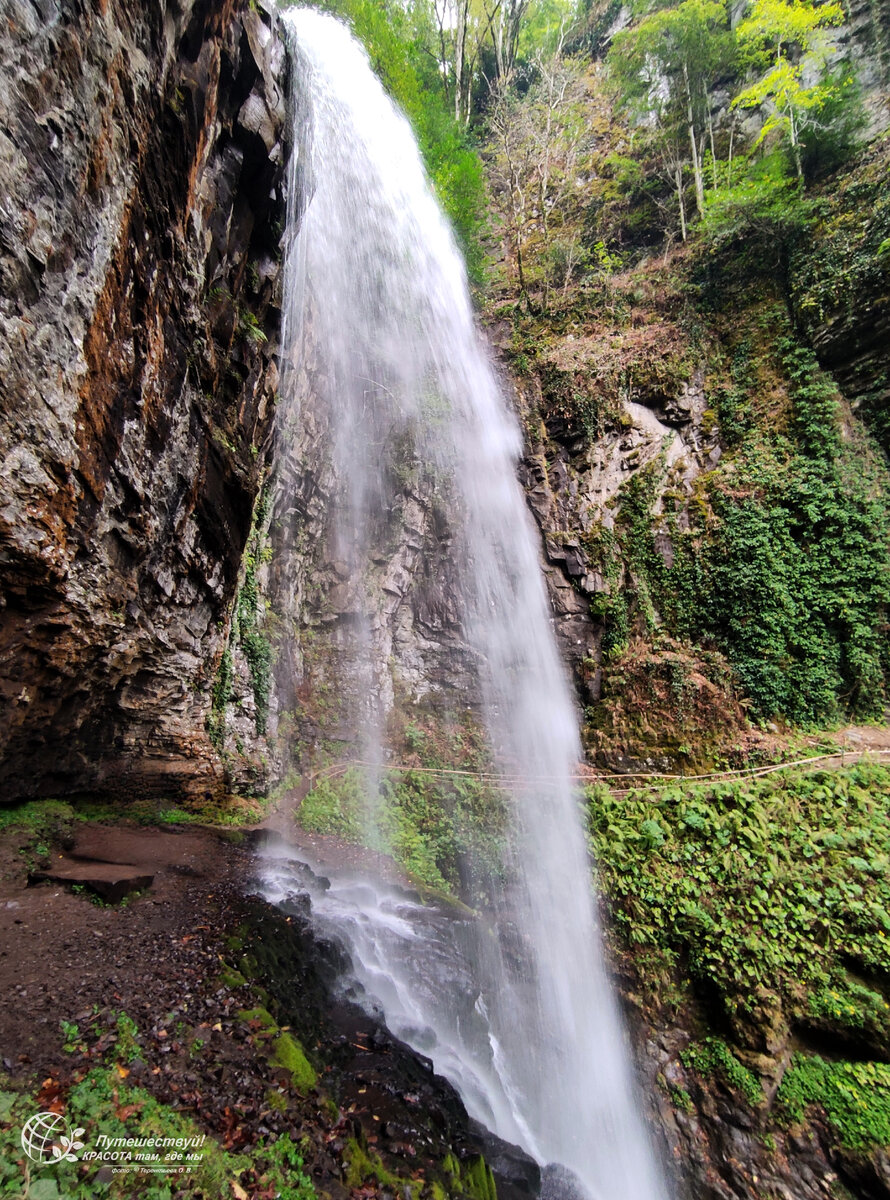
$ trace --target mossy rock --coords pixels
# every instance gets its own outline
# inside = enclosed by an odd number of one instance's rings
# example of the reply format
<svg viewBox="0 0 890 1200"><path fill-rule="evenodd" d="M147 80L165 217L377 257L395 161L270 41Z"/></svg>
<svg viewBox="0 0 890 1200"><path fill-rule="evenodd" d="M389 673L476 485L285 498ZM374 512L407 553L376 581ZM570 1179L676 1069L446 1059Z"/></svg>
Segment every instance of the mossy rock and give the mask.
<svg viewBox="0 0 890 1200"><path fill-rule="evenodd" d="M497 1200L497 1193L493 1173L481 1155L471 1162L464 1172L463 1183L464 1190L469 1200Z"/></svg>
<svg viewBox="0 0 890 1200"><path fill-rule="evenodd" d="M277 1029L277 1023L268 1010L261 1006L257 1006L250 1009L239 1010L237 1014L238 1019L245 1023L256 1021L260 1022L262 1030L273 1030Z"/></svg>
<svg viewBox="0 0 890 1200"><path fill-rule="evenodd" d="M368 1151L355 1139L349 1139L344 1156L347 1167L345 1181L349 1188L357 1188L369 1180L374 1180L382 1187L398 1192L400 1188L400 1180L384 1166L379 1156Z"/></svg>
<svg viewBox="0 0 890 1200"><path fill-rule="evenodd" d="M227 988L232 989L244 986L247 982L244 976L238 971L224 964L219 976L219 985Z"/></svg>
<svg viewBox="0 0 890 1200"><path fill-rule="evenodd" d="M303 1095L317 1084L317 1074L309 1062L299 1041L289 1033L283 1031L271 1044L270 1061L290 1072L292 1085Z"/></svg>

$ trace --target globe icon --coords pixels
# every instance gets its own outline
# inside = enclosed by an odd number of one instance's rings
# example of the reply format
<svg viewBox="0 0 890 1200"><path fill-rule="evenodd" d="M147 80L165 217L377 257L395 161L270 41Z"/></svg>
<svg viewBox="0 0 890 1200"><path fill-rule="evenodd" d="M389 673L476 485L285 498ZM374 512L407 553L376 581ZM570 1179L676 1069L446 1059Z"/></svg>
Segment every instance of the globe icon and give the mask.
<svg viewBox="0 0 890 1200"><path fill-rule="evenodd" d="M21 1143L24 1150L32 1160L41 1163L57 1161L52 1151L53 1144L69 1134L68 1123L63 1115L47 1111L40 1112L29 1118L23 1127L21 1135Z"/></svg>

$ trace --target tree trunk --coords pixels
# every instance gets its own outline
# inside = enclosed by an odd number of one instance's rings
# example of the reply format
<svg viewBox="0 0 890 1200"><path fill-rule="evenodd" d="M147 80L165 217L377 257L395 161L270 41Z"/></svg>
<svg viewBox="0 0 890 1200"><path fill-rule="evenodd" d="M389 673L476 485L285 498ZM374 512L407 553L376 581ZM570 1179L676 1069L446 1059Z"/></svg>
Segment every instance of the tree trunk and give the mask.
<svg viewBox="0 0 890 1200"><path fill-rule="evenodd" d="M704 191L700 155L695 130L694 113L687 66L684 62L683 67L687 106L687 118L697 209L700 215L704 213Z"/></svg>
<svg viewBox="0 0 890 1200"><path fill-rule="evenodd" d="M682 179L682 166L678 161L675 167L675 181L677 190L682 239L685 243L687 239L687 229Z"/></svg>

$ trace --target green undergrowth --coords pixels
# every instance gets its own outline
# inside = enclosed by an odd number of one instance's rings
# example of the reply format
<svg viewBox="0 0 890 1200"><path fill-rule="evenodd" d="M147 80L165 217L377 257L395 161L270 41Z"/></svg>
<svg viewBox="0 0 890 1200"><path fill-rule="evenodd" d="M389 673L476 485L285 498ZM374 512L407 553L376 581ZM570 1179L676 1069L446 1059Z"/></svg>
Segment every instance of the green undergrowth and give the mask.
<svg viewBox="0 0 890 1200"><path fill-rule="evenodd" d="M763 779L680 785L633 791L618 797L599 784L588 790L589 830L599 878L617 931L633 949L643 976L656 993L664 990L666 979L686 975L710 996L715 992L724 1016L750 1013L772 995L793 1020L830 1027L858 1027L871 1042L890 1036L890 1013L881 981L890 978L890 858L890 769L864 762L850 768L806 773L781 772Z"/></svg>
<svg viewBox="0 0 890 1200"><path fill-rule="evenodd" d="M426 713L398 713L391 719L390 742L394 758L411 770L383 770L379 776L355 765L330 778L320 778L303 801L296 818L307 831L329 834L392 856L417 885L446 896L458 893L471 904L502 879L504 840L507 828L506 795L483 776L491 767L483 733L470 714L448 722Z"/></svg>
<svg viewBox="0 0 890 1200"><path fill-rule="evenodd" d="M0 835L11 847L17 847L23 867L28 869L45 868L54 849L67 843L67 839L76 836L77 827L85 822L145 826L169 826L194 825L219 828L230 839L241 839L240 826L253 827L268 814L272 801L232 795L218 799L172 800L161 798L135 798L124 805L93 797L83 796L70 801L50 799L14 803L0 807ZM97 896L92 896L93 903L101 903Z"/></svg>
<svg viewBox="0 0 890 1200"><path fill-rule="evenodd" d="M795 1054L784 1076L776 1098L779 1119L794 1124L801 1123L814 1109L823 1111L834 1134L842 1145L853 1150L866 1150L875 1146L890 1147L890 1066L884 1063L866 1062L829 1062L816 1055Z"/></svg>
<svg viewBox="0 0 890 1200"><path fill-rule="evenodd" d="M256 1144L248 1154L228 1151L189 1118L129 1081L129 1065L139 1052L137 1026L124 1014L118 1015L117 1036L107 1048L102 1065L94 1066L67 1088L55 1088L49 1098L45 1082L39 1094L8 1078L0 1081L0 1196L27 1196L29 1200L90 1200L94 1197L124 1198L137 1195L148 1200L170 1200L175 1195L187 1194L197 1200L215 1200L224 1195L239 1194L232 1186L279 1197L283 1200L314 1200L317 1193L305 1172L299 1151L287 1134ZM21 1133L24 1122L49 1106L64 1116L71 1134L84 1145L74 1153L77 1161L63 1160L42 1165L29 1161L22 1148ZM166 1139L168 1144L156 1149L160 1166L182 1168L178 1173L99 1170L135 1160L136 1153L152 1153L144 1148L131 1150L133 1157L104 1160L87 1156L116 1148L100 1141L104 1139Z"/></svg>
<svg viewBox="0 0 890 1200"><path fill-rule="evenodd" d="M73 819L79 821L130 823L141 825L187 825L216 826L235 830L242 826L253 826L270 812L271 802L268 798L245 797L232 794L216 799L211 797L182 799L148 798L131 800L125 805L88 798L79 799L71 806Z"/></svg>
<svg viewBox="0 0 890 1200"><path fill-rule="evenodd" d="M719 648L731 665L754 718L815 727L846 718L881 719L886 702L890 660L883 631L890 591L889 479L885 462L861 429L847 431L835 385L820 371L813 352L793 338L779 309L767 315L778 331L755 362L746 343L740 343L731 369L733 382L715 387L712 401L728 452L715 470L702 477L692 501L683 488L674 489L664 456L631 476L619 493L614 530L606 531L602 546L590 548L606 577L615 581L596 613L605 623L603 646L608 655L621 654L634 627L653 632L662 622L671 633L694 644ZM762 412L765 379L789 397L787 413ZM671 541L670 559L661 552L665 535Z"/></svg>
<svg viewBox="0 0 890 1200"><path fill-rule="evenodd" d="M417 771L387 772L380 781L370 781L364 771L353 766L337 777L320 780L303 801L296 818L304 829L334 835L392 856L413 880L429 888L447 893L456 890L461 883L461 863L466 863L485 876L500 872L500 848L505 825L504 799L495 787L473 775L440 777Z"/></svg>
<svg viewBox="0 0 890 1200"><path fill-rule="evenodd" d="M693 1043L680 1054L681 1061L686 1067L694 1069L702 1076L718 1076L731 1088L740 1093L751 1107L756 1107L764 1098L763 1089L756 1075L741 1063L723 1040L715 1037L708 1037L699 1043Z"/></svg>

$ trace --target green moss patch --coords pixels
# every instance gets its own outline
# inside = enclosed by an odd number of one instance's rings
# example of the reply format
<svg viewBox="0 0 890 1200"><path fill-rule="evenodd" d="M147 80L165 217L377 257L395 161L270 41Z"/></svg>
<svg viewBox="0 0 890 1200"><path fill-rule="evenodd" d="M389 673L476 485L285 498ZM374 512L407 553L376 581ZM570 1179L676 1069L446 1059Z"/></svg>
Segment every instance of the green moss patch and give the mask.
<svg viewBox="0 0 890 1200"><path fill-rule="evenodd" d="M270 1061L290 1072L292 1084L300 1092L304 1094L317 1084L317 1075L308 1060L299 1041L288 1032L281 1032L270 1044Z"/></svg>

